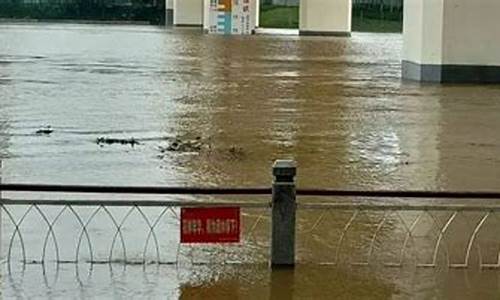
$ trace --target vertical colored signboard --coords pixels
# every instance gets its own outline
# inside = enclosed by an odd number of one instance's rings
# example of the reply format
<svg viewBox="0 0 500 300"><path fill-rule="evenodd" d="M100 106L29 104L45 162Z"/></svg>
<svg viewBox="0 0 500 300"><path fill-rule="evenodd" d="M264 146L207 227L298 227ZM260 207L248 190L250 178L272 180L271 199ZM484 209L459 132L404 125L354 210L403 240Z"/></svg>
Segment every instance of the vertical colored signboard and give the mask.
<svg viewBox="0 0 500 300"><path fill-rule="evenodd" d="M256 0L210 0L209 9L208 25L207 27L209 33L227 34L252 34L255 26L256 11L256 5L251 4Z"/></svg>
<svg viewBox="0 0 500 300"><path fill-rule="evenodd" d="M215 208L181 208L181 243L239 243L240 239L240 211L239 207L219 207Z"/></svg>
<svg viewBox="0 0 500 300"><path fill-rule="evenodd" d="M217 28L218 8L218 0L210 0L208 10L209 11L208 16L208 33L212 34L217 33Z"/></svg>
<svg viewBox="0 0 500 300"><path fill-rule="evenodd" d="M229 34L231 33L232 25L231 26L232 21L231 17L232 11L232 0L218 0L218 7L217 28L217 32L221 34Z"/></svg>
<svg viewBox="0 0 500 300"><path fill-rule="evenodd" d="M243 34L250 34L252 33L251 22L251 15L250 0L240 0L238 1L242 1L241 12L241 18L240 16L241 22L241 30Z"/></svg>

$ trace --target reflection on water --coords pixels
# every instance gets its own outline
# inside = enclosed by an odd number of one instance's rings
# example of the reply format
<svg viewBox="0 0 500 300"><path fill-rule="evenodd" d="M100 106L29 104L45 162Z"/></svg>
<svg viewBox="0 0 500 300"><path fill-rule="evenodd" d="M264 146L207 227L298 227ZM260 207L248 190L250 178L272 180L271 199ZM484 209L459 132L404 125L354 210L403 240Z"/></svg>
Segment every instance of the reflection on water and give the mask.
<svg viewBox="0 0 500 300"><path fill-rule="evenodd" d="M371 272L349 272L348 270L334 269L330 267L308 266L299 266L294 270L277 270L270 274L266 273L267 266L259 266L243 272L239 271L238 276L234 276L230 267L222 270L232 275L228 276L223 275L214 282L206 282L202 285L181 285L180 292L181 299L255 299L257 294L265 299L388 299L395 293L394 288L390 285L375 282L370 278ZM257 274L266 274L266 278L259 278Z"/></svg>
<svg viewBox="0 0 500 300"><path fill-rule="evenodd" d="M4 157L3 182L17 182L140 185L205 185L258 186L270 184L270 164L277 158L293 158L299 162L299 186L320 187L410 189L499 189L500 143L497 137L500 90L497 86L421 85L400 80L401 36L396 34L354 34L351 39L281 36L227 37L203 35L191 29L166 30L161 28L132 26L59 25L3 25L0 30L0 157ZM209 295L248 298L258 295L269 297L278 293L284 297L294 294L296 299L313 297L364 298L405 298L415 293L425 298L467 298L471 296L491 296L498 289L496 272L452 271L423 271L392 275L379 275L387 271L345 270L301 265L294 273L286 272L270 275L266 266L251 274L258 279L237 275L244 267L223 278L215 276L205 283L195 280L175 281L179 289L166 296L193 298ZM165 268L156 282L136 280L148 274L139 272L123 275L114 290L116 298L135 289L138 296L167 295L158 282L175 275ZM191 139L200 136L210 144L210 151L160 153L168 137ZM76 290L74 297L98 297L111 291L97 280ZM142 143L134 147L123 145L96 145L98 137L135 138ZM27 275L21 286L4 283L11 294L36 286L38 281ZM35 135L36 130L49 124L56 130L49 136ZM56 296L69 284L60 281ZM110 277L96 269L93 276Z"/></svg>
<svg viewBox="0 0 500 300"><path fill-rule="evenodd" d="M475 297L482 299L497 299L498 292L491 288L498 285L498 271L488 270L481 272L474 272L463 270L435 270L425 269L407 272L392 269L384 275L365 268L352 268L348 269L309 265L298 265L295 270L279 270L269 274L267 265L257 265L233 267L229 266L218 267L218 275L202 280L191 278L190 283L181 283L186 280L178 277L179 269L171 266L149 266L145 269L140 266L129 266L125 268L110 269L108 265L97 265L82 283L73 274L72 266L64 266L61 272L67 276L60 276L56 286L46 285L40 266L28 266L23 278L13 278L6 276L3 282L3 295L7 298L67 298L68 293L79 299L100 298L224 299L254 299L258 297L264 299L438 299L468 299ZM42 286L39 290L25 290L28 282ZM196 270L190 270L191 274L214 272L201 267ZM387 280L377 282L372 279L382 276ZM176 284L181 286L177 289L169 289Z"/></svg>

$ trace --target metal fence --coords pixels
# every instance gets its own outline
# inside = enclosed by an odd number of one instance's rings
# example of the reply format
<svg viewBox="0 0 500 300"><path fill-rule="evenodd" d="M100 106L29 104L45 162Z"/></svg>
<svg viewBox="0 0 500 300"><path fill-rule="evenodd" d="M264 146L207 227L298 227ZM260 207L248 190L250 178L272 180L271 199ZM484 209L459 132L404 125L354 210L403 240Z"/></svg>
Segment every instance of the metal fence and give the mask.
<svg viewBox="0 0 500 300"><path fill-rule="evenodd" d="M271 188L210 188L79 186L0 184L0 190L8 199L1 199L2 239L3 257L11 273L14 265L39 264L45 268L49 264L100 264L178 264L184 262L192 264L264 262L269 261L274 267L293 266L297 261L334 265L344 264L359 266L381 265L391 267L413 266L417 268L439 267L464 268L475 266L482 268L500 268L500 238L497 229L500 224L500 193L484 192L374 191L296 189L295 181L296 167L292 161L277 161L273 169L274 181ZM234 206L242 208L243 223L242 243L237 245L181 245L179 241L179 209L183 207L216 207ZM184 201L164 200L173 197L192 197ZM223 201L228 196L241 199ZM96 200L104 195L113 197ZM115 200L126 196L129 200Z"/></svg>
<svg viewBox="0 0 500 300"><path fill-rule="evenodd" d="M322 239L325 248L331 251L328 260L319 263L335 265L344 263L356 266L383 265L389 267L400 267L412 265L417 268L436 268L441 266L451 268L467 268L475 265L481 268L500 268L500 239L498 232L500 205L428 204L420 205L331 203L325 204L307 204L299 205L299 209L318 212L304 232ZM324 236L325 230L319 227L336 218L337 231L335 236L329 239ZM348 239L353 239L352 235L357 235L356 244L348 246ZM364 235L364 239L360 239L360 235ZM352 258L357 255L357 260Z"/></svg>
<svg viewBox="0 0 500 300"><path fill-rule="evenodd" d="M267 202L228 202L220 201L216 202L133 200L23 200L2 199L1 203L3 255L10 274L17 269L23 269L29 264L40 264L44 270L51 265L73 264L77 266L85 263L91 270L95 264L126 265L176 265L180 263L198 264L225 263L230 256L234 262L246 263L249 256L244 252L264 242L257 234L258 228L268 218L269 206ZM179 241L180 216L179 208L196 207L215 208L229 205L240 207L242 211L242 223L244 227L242 243L238 245L189 247L181 245ZM218 261L217 254L222 259Z"/></svg>

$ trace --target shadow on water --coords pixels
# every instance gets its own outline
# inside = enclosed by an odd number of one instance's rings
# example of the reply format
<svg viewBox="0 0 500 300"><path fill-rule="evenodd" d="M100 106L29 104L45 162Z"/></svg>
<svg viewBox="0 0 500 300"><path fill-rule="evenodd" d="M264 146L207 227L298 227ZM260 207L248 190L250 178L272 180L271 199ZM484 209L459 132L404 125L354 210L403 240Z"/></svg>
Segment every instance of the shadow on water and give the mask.
<svg viewBox="0 0 500 300"><path fill-rule="evenodd" d="M394 269L387 269L383 272L362 267L323 266L312 264L298 264L294 270L284 269L272 271L267 265L198 266L183 270L172 266L149 266L145 268L141 266L113 267L106 265L97 265L88 273L78 278L74 277L74 265L61 265L59 276L54 281L54 274L44 274L40 265L28 265L25 271L14 274L3 274L3 284L10 287L2 294L6 297L43 297L48 293L55 297L64 297L70 288L73 294L84 298L93 297L161 297L185 299L364 299L406 299L415 297L425 299L469 299L474 296L483 299L495 299L497 295L498 281L498 272L493 270L478 272L467 270ZM43 291L25 290L27 282L36 282L43 287Z"/></svg>
<svg viewBox="0 0 500 300"><path fill-rule="evenodd" d="M359 272L354 273L344 270L318 266L300 265L295 269L282 269L271 271L266 265L258 269L254 268L245 271L240 269L238 276L232 276L228 277L223 274L215 280L199 283L192 283L181 285L180 299L253 299L257 298L264 299L367 299L389 299L394 292L393 287L370 276Z"/></svg>

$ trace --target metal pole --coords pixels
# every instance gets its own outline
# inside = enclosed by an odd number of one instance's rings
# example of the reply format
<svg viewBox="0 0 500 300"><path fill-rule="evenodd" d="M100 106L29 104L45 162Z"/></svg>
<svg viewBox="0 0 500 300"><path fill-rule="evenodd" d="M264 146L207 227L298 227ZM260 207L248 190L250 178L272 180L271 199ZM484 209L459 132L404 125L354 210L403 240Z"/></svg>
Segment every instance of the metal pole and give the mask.
<svg viewBox="0 0 500 300"><path fill-rule="evenodd" d="M272 189L272 212L271 255L271 267L293 267L295 263L295 230L296 208L296 188L295 184L296 164L293 160L277 160L273 166L273 173L274 179Z"/></svg>

